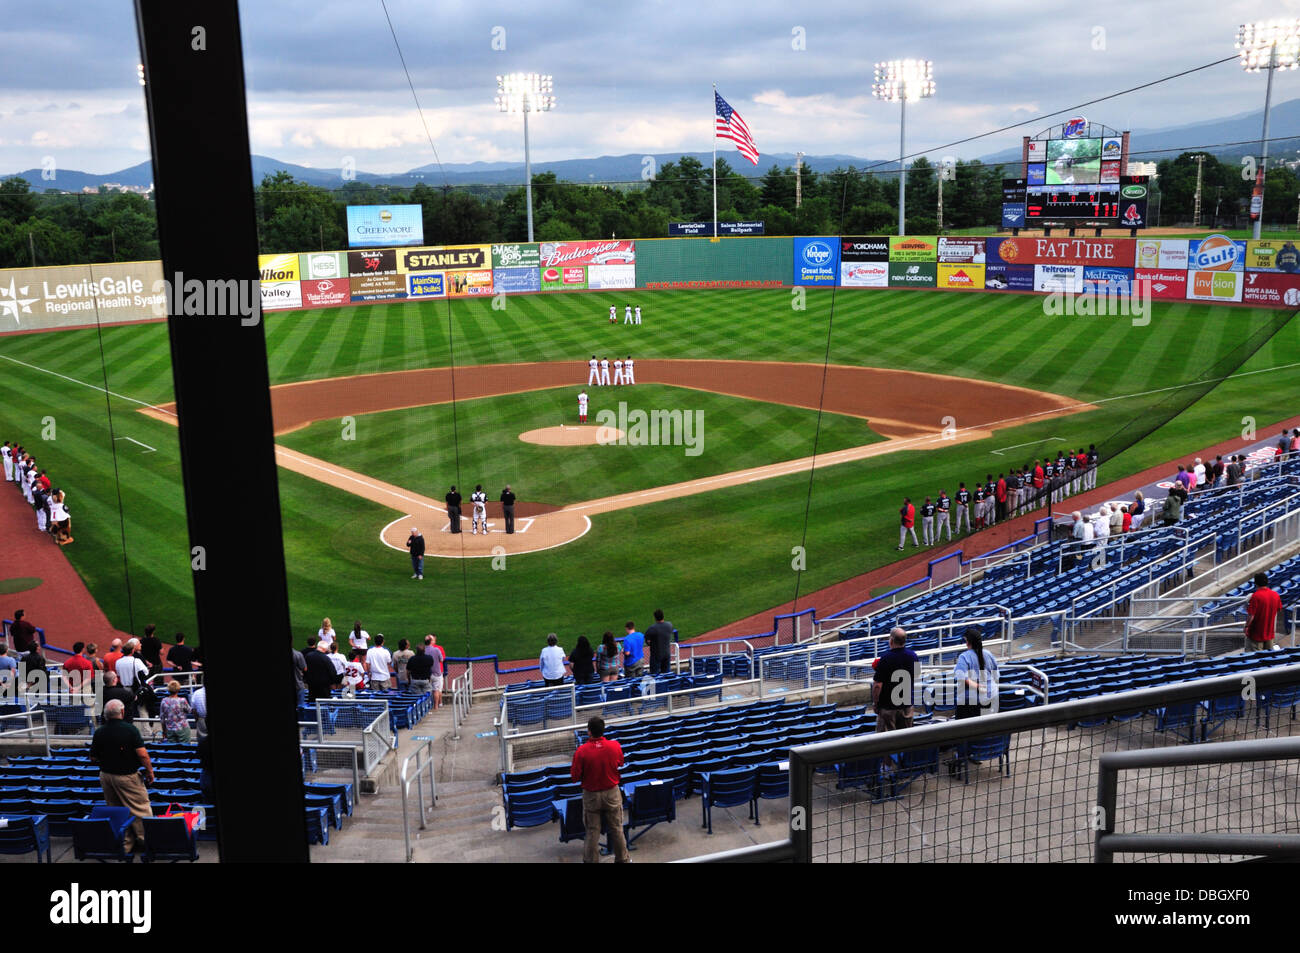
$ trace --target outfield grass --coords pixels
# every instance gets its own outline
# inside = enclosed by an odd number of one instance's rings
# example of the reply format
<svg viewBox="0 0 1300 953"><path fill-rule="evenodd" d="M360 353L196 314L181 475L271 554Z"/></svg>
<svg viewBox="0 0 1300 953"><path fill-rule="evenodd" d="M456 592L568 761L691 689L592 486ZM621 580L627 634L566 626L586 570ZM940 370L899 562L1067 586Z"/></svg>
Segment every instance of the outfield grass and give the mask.
<svg viewBox="0 0 1300 953"><path fill-rule="evenodd" d="M1009 383L1101 403L1090 413L1020 425L985 440L933 452L913 451L793 476L599 516L582 540L549 552L511 557L506 571L493 571L489 560L429 560L424 588L414 588L403 556L380 545L374 536L391 512L293 473L279 473L295 632L313 632L323 614L348 621L357 616L392 638L438 630L453 650L531 656L547 631L594 634L662 605L687 636L794 597L895 559L897 507L904 492L916 498L1062 445L1106 444L1145 423L1160 429L1104 467L1102 479L1112 479L1241 432L1246 415L1262 424L1295 414L1300 368L1287 368L1194 389L1184 385L1223 371L1223 359L1246 338L1284 322L1269 311L1157 302L1149 325L1135 328L1128 318L1049 318L1037 296L901 291L807 291L803 310L788 289L525 296L510 299L502 312L481 301L406 303L273 315L268 318L269 363L274 382L419 367L541 360L573 360L578 381L590 354L822 362L906 368ZM115 625L128 626L127 572L136 627L154 620L165 630L193 628L193 602L174 427L135 414L137 405L0 359L0 414L14 439L36 445L46 415L57 421L57 440L39 443L38 459L68 491L78 541L66 551ZM338 429L320 425L285 441L319 442L317 455L367 470L410 459L415 472L428 464L426 489L443 484L439 409L389 413L374 434L361 417L356 448L337 446ZM170 400L170 369L165 325L105 328L102 342L109 390L150 403ZM102 386L99 340L93 330L36 334L0 339L0 355ZM463 404L466 459L494 457L524 427L522 417L500 428L496 413ZM805 455L807 412L741 402L786 427L782 436L763 434L753 454ZM1300 327L1293 319L1245 367L1245 371L1290 365L1300 348ZM616 466L591 478L608 486L639 486L656 464L628 453L626 473ZM605 321L609 306L627 299L643 306L646 324L634 329ZM582 477L546 469L527 479L582 498ZM927 409L939 430L950 415L963 427L962 409L937 402ZM792 546L807 546L807 570L800 579L791 568ZM833 419L823 430L823 451L842 435ZM746 454L744 427L736 426L738 455ZM157 449L152 452L112 436L129 436ZM392 442L366 446L386 429Z"/></svg>
<svg viewBox="0 0 1300 953"><path fill-rule="evenodd" d="M521 499L558 506L762 465L813 454L818 412L664 385L640 384L633 388L591 388L589 424L605 409L617 413L621 401L631 410L681 410L701 422L690 446L539 446L518 439L522 432L576 421L575 388L559 388L493 398L438 405L355 416L355 427L345 430L341 421L322 421L279 438L288 447L441 500L449 483L459 483L467 498L470 487L482 481L494 497L507 481ZM820 453L859 446L884 439L859 418L824 413L821 418Z"/></svg>

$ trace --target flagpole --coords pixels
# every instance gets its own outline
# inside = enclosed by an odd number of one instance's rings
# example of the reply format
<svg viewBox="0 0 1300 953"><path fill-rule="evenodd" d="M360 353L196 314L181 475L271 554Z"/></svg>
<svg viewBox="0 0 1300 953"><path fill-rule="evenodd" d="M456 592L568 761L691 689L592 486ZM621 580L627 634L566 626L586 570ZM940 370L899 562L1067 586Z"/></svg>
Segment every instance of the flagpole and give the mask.
<svg viewBox="0 0 1300 953"><path fill-rule="evenodd" d="M716 83L713 83L713 90L715 97L713 104L713 116L711 119L711 125L713 129L712 143L713 147L712 172L713 194L713 238L717 239L717 202L716 179L716 118L717 112Z"/></svg>

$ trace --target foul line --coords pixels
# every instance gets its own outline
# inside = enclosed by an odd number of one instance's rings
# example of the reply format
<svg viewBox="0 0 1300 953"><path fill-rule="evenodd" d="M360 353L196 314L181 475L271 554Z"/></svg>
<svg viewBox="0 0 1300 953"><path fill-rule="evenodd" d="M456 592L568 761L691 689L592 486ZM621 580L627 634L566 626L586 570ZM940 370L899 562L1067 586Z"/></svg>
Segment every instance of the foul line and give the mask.
<svg viewBox="0 0 1300 953"><path fill-rule="evenodd" d="M0 358L23 367L51 375L75 384L89 388L112 397L127 401L159 412L175 416L175 412L159 405L153 404L110 391L103 387L73 378L69 376L10 357L6 355L0 354Z"/></svg>
<svg viewBox="0 0 1300 953"><path fill-rule="evenodd" d="M145 448L145 452L156 452L156 449L134 438L127 436L119 436L114 438L116 440L127 440Z"/></svg>

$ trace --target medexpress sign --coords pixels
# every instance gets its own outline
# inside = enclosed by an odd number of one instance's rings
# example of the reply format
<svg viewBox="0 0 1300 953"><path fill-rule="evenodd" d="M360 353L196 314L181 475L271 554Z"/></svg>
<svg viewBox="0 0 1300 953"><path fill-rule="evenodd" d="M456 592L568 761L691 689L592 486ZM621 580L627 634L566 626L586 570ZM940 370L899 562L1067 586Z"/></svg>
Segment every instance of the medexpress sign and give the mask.
<svg viewBox="0 0 1300 953"><path fill-rule="evenodd" d="M839 275L839 237L819 237L815 238L794 238L794 266L793 283L797 285L818 285L831 286L835 284Z"/></svg>

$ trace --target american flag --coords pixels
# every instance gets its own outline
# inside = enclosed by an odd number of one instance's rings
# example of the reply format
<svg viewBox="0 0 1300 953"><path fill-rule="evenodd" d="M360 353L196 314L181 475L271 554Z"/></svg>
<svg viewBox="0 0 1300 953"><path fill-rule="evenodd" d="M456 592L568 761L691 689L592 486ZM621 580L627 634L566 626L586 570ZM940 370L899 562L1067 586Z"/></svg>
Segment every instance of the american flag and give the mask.
<svg viewBox="0 0 1300 953"><path fill-rule="evenodd" d="M746 124L740 115L715 91L715 136L734 141L739 152L753 164L758 165L759 153Z"/></svg>

